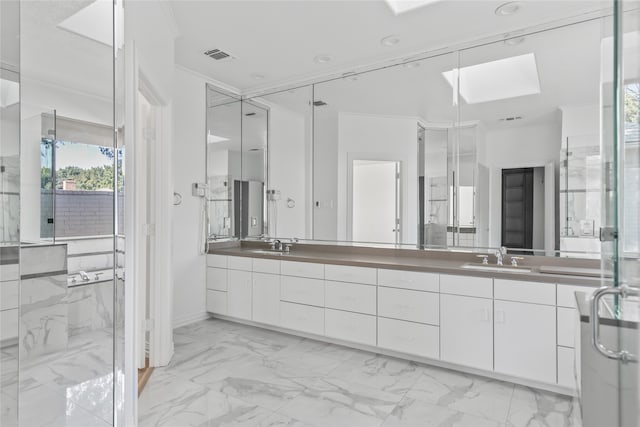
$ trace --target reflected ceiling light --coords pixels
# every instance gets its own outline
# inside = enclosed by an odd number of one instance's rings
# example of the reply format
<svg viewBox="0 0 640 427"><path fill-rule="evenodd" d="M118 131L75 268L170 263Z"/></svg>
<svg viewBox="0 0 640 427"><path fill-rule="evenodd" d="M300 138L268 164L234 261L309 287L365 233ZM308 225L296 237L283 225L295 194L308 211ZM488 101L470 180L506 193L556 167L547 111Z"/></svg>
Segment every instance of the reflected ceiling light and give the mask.
<svg viewBox="0 0 640 427"><path fill-rule="evenodd" d="M347 72L342 74L343 79L354 82L358 80L358 75L354 72Z"/></svg>
<svg viewBox="0 0 640 427"><path fill-rule="evenodd" d="M441 73L454 90L459 89L460 96L469 104L473 104L499 100L540 93L540 87L536 61L533 53L527 54L469 66Z"/></svg>
<svg viewBox="0 0 640 427"><path fill-rule="evenodd" d="M207 143L218 143L222 142L229 141L229 139L224 137L222 137L215 135L211 134L211 132L208 132L207 135Z"/></svg>
<svg viewBox="0 0 640 427"><path fill-rule="evenodd" d="M525 37L521 36L519 37L517 37L509 38L504 41L505 43L506 44L510 46L515 46L520 44L524 42L525 41Z"/></svg>
<svg viewBox="0 0 640 427"><path fill-rule="evenodd" d="M4 79L0 79L0 107L4 108L19 103L19 83L11 80Z"/></svg>
<svg viewBox="0 0 640 427"><path fill-rule="evenodd" d="M422 7L429 4L437 2L441 0L386 0L387 4L396 16L397 15Z"/></svg>
<svg viewBox="0 0 640 427"><path fill-rule="evenodd" d="M324 55L317 55L314 59L315 62L318 63L327 63L331 61L331 57L328 55Z"/></svg>
<svg viewBox="0 0 640 427"><path fill-rule="evenodd" d="M494 13L498 16L508 16L513 15L520 11L521 7L521 2L515 1L513 2L508 2L501 5L495 9Z"/></svg>
<svg viewBox="0 0 640 427"><path fill-rule="evenodd" d="M255 73L250 75L252 76L251 77L256 80L261 80L265 78L265 76L261 74Z"/></svg>
<svg viewBox="0 0 640 427"><path fill-rule="evenodd" d="M108 46L113 46L113 22L112 17L114 12L112 0L96 0L58 24L58 28L65 30L78 35L101 43Z"/></svg>
<svg viewBox="0 0 640 427"><path fill-rule="evenodd" d="M406 68L417 68L421 66L421 62L417 61L413 61L411 62L407 62L402 65Z"/></svg>
<svg viewBox="0 0 640 427"><path fill-rule="evenodd" d="M384 46L389 46L387 47L393 46L399 43L401 41L400 40L399 36L395 35L390 35L381 39L381 44Z"/></svg>

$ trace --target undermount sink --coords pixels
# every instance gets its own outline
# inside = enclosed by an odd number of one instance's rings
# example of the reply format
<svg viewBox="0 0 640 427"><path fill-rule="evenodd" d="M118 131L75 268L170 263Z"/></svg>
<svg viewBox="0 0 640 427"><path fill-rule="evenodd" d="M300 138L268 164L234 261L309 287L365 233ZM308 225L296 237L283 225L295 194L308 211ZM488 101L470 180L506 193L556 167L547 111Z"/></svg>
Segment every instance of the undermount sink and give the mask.
<svg viewBox="0 0 640 427"><path fill-rule="evenodd" d="M252 250L249 250L248 252L256 254L268 255L272 255L281 256L285 254L283 251L273 250L256 249Z"/></svg>
<svg viewBox="0 0 640 427"><path fill-rule="evenodd" d="M482 271L498 272L513 273L530 273L533 271L529 268L525 267L515 267L507 265L500 266L498 265L476 264L468 264L461 265L463 269L468 269Z"/></svg>

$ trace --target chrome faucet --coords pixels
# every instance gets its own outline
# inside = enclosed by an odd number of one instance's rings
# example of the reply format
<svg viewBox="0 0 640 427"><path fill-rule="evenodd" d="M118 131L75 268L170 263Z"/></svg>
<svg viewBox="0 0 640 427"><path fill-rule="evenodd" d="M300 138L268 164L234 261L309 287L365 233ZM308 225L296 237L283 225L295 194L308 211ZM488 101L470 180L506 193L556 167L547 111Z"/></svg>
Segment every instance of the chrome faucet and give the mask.
<svg viewBox="0 0 640 427"><path fill-rule="evenodd" d="M82 280L85 281L90 281L90 278L88 274L84 271L79 271L78 273Z"/></svg>
<svg viewBox="0 0 640 427"><path fill-rule="evenodd" d="M496 263L498 266L502 266L503 264L503 258L507 253L507 249L504 247L500 247L495 253L496 259L497 257Z"/></svg>
<svg viewBox="0 0 640 427"><path fill-rule="evenodd" d="M271 249L273 250L282 251L283 249L282 243L280 240L276 239L271 242Z"/></svg>

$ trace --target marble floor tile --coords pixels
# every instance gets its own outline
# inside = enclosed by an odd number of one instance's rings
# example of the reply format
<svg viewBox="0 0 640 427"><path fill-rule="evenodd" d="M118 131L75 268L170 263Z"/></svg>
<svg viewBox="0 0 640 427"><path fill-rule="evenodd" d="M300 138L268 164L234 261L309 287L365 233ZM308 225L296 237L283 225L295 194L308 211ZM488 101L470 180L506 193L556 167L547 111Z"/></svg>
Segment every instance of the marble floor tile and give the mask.
<svg viewBox="0 0 640 427"><path fill-rule="evenodd" d="M175 380L167 382L153 384L149 383L139 399L139 427L152 426L184 427L191 426L214 426L257 425L262 420L271 415L271 411L217 391L196 384L189 381Z"/></svg>
<svg viewBox="0 0 640 427"><path fill-rule="evenodd" d="M345 426L353 427L366 426L379 426L391 412L400 400L401 396L374 388L335 378L323 378L310 385L297 397L281 408L278 412L305 423L316 426L330 426L334 427Z"/></svg>
<svg viewBox="0 0 640 427"><path fill-rule="evenodd" d="M17 426L18 403L16 397L10 395L0 391L0 426L7 427L13 427Z"/></svg>
<svg viewBox="0 0 640 427"><path fill-rule="evenodd" d="M335 369L328 374L333 377L343 378L348 381L364 385L384 391L396 394L403 395L413 386L422 373L422 368L416 363L386 356L373 354L368 352L360 351L349 359L343 362Z"/></svg>
<svg viewBox="0 0 640 427"><path fill-rule="evenodd" d="M514 384L489 379L435 367L424 367L421 375L406 395L407 397L442 406L453 410L503 423L506 421L513 392Z"/></svg>
<svg viewBox="0 0 640 427"><path fill-rule="evenodd" d="M275 412L260 422L259 427L310 427L311 425L279 413Z"/></svg>
<svg viewBox="0 0 640 427"><path fill-rule="evenodd" d="M578 406L574 403L571 397L559 395L530 388L516 386L513 395L507 421L507 427L517 427L521 426L534 427L579 427L581 423Z"/></svg>
<svg viewBox="0 0 640 427"><path fill-rule="evenodd" d="M21 393L19 403L19 426L38 427L107 427L109 424L102 419L93 415L63 395L45 388L39 389Z"/></svg>
<svg viewBox="0 0 640 427"><path fill-rule="evenodd" d="M445 407L409 398L404 398L394 409L384 422L383 427L407 427L411 426L430 427L503 427L502 423L474 416Z"/></svg>

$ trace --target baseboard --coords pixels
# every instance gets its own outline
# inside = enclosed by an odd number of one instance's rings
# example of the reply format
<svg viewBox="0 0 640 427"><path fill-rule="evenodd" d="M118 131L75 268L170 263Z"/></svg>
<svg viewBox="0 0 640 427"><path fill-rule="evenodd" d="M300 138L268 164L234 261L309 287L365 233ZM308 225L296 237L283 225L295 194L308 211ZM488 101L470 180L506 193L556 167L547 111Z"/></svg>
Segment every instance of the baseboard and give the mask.
<svg viewBox="0 0 640 427"><path fill-rule="evenodd" d="M210 315L205 311L197 313L193 313L179 317L180 318L174 318L173 325L174 329L207 319Z"/></svg>

